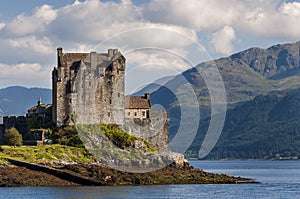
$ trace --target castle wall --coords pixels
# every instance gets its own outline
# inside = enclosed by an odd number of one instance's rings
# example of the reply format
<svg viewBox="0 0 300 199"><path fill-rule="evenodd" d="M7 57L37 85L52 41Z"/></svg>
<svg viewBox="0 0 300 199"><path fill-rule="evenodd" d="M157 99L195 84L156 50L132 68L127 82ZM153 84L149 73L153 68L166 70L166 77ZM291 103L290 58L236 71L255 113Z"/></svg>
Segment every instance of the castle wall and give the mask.
<svg viewBox="0 0 300 199"><path fill-rule="evenodd" d="M75 123L80 124L118 124L124 129L128 131L133 135L146 139L154 146L160 149L168 148L168 140L169 124L168 115L166 111L151 110L151 105L146 109L133 107L132 110L126 109L131 114L129 118L125 113L125 58L121 55L117 49L109 49L107 54L99 54L94 52L88 53L62 53L62 49L58 47L58 64L54 69L52 74L53 82L53 122L58 126L67 125L71 125ZM150 100L149 93L145 99ZM136 117L134 112L137 112Z"/></svg>
<svg viewBox="0 0 300 199"><path fill-rule="evenodd" d="M53 70L53 99L54 109L53 120L58 126L74 124L74 114L76 117L76 123L92 124L99 123L108 123L123 124L124 114L124 89L125 58L116 50L109 50L109 54L99 54L94 52L88 53L85 57L81 54L65 54L58 52L58 60L63 63L58 63L58 67ZM81 58L81 60L73 63L66 61L66 57L74 59L75 55Z"/></svg>
<svg viewBox="0 0 300 199"><path fill-rule="evenodd" d="M3 117L3 127L5 132L5 129L10 129L8 128L15 127L24 137L27 132L27 128L26 117L24 116L7 116Z"/></svg>
<svg viewBox="0 0 300 199"><path fill-rule="evenodd" d="M4 144L4 135L5 129L3 124L0 124L0 145Z"/></svg>
<svg viewBox="0 0 300 199"><path fill-rule="evenodd" d="M125 118L125 120L124 129L133 135L138 136L148 141L154 146L160 149L163 149L168 148L169 121L167 112L162 110L150 110L149 112L150 118L142 119L137 119Z"/></svg>

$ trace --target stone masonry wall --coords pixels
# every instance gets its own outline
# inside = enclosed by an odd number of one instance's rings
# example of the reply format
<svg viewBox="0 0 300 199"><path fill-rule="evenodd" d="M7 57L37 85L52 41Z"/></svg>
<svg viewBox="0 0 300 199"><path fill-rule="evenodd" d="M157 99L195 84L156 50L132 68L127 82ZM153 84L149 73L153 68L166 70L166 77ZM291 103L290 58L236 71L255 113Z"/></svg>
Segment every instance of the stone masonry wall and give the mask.
<svg viewBox="0 0 300 199"><path fill-rule="evenodd" d="M150 110L149 112L150 118L142 119L134 119L126 118L125 121L124 127L125 131L129 131L129 133L133 135L138 136L148 141L154 146L160 149L166 149L168 148L169 121L167 112L162 110Z"/></svg>
<svg viewBox="0 0 300 199"><path fill-rule="evenodd" d="M83 54L85 53L71 53L63 54L62 49L58 48L58 65L53 71L53 121L59 126L73 124L73 116L76 115L77 119L76 123L92 124L97 123L110 123L123 124L124 112L124 89L125 58L121 55L117 49L109 49L108 54L101 54L94 52Z"/></svg>
<svg viewBox="0 0 300 199"><path fill-rule="evenodd" d="M124 130L128 130L131 134L148 140L151 144L159 149L168 149L168 144L169 123L167 111L149 110L149 114L145 119L137 118L124 118L125 114L125 60L122 54L116 49L109 49L107 53L100 54L95 52L87 53L62 53L62 48L57 48L58 60L58 65L54 69L52 74L53 82L53 122L58 126L74 124L73 121L78 124L119 124Z"/></svg>

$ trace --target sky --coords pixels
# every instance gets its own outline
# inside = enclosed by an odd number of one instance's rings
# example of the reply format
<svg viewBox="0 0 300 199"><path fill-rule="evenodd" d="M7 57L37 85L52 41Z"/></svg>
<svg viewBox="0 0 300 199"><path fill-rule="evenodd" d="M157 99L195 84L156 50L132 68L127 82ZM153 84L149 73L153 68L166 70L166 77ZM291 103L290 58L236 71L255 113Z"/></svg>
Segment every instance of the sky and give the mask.
<svg viewBox="0 0 300 199"><path fill-rule="evenodd" d="M162 77L178 74L204 61L223 57L253 47L266 48L274 44L295 42L300 40L300 1L270 0L184 0L122 0L118 1L102 0L1 0L0 15L0 88L17 85L29 87L38 87L51 88L51 71L56 64L56 47L63 47L63 52L106 52L108 48L118 48L127 59L126 78L126 92L130 93Z"/></svg>

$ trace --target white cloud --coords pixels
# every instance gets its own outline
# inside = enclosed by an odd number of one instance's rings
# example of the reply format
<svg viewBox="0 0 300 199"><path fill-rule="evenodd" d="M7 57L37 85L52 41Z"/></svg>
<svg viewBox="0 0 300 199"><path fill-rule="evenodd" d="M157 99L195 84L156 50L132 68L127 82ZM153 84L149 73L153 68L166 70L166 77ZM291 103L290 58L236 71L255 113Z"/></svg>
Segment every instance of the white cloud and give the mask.
<svg viewBox="0 0 300 199"><path fill-rule="evenodd" d="M11 39L8 40L10 45L15 48L19 50L27 50L31 51L35 53L44 54L48 55L50 51L51 52L54 49L50 40L46 37L39 39L34 36L29 36L27 37L26 37Z"/></svg>
<svg viewBox="0 0 300 199"><path fill-rule="evenodd" d="M235 39L236 38L234 29L230 26L224 26L224 27L216 32L212 35L211 43L217 53L219 53L227 55L231 54L233 51L233 45L232 43Z"/></svg>
<svg viewBox="0 0 300 199"><path fill-rule="evenodd" d="M128 60L128 65L132 65L135 66L130 69L130 70L134 70L139 67L139 70L154 71L168 70L177 71L177 74L178 73L191 67L186 63L184 59L176 54L176 52L159 50L160 49L147 49L149 50L141 51L135 51L128 54L126 54L126 56Z"/></svg>
<svg viewBox="0 0 300 199"><path fill-rule="evenodd" d="M201 44L208 44L203 48L214 47L212 53L230 54L234 50L242 50L235 47L241 36L247 39L251 37L258 40L269 39L289 41L299 39L300 31L300 2L285 2L281 0L247 0L243 1L235 0L224 1L220 0L153 0L139 6L135 5L129 0L123 0L119 3L109 1L105 2L98 0L87 0L83 2L77 0L72 4L56 9L48 5L44 5L35 9L32 14L22 13L10 21L0 22L0 59L3 64L14 69L20 63L39 63L42 68L36 71L37 75L43 71L48 71L50 66L54 66L56 62L55 57L56 47L60 46L70 52L87 52L94 49L99 52L106 52L106 48L119 48L123 52L128 53L127 61L134 60L134 65L143 64L145 61L158 64L146 67L145 70L161 70L170 65L179 71L188 67L185 63L166 54L145 53L143 49L153 47L170 50L189 58L194 65L209 57L198 51L195 42L199 42L198 34L201 38ZM136 49L140 49L140 52L129 53Z"/></svg>
<svg viewBox="0 0 300 199"><path fill-rule="evenodd" d="M1 22L0 23L0 32L4 27L5 29L6 24Z"/></svg>
<svg viewBox="0 0 300 199"><path fill-rule="evenodd" d="M290 38L299 39L300 28L299 24L300 18L300 2L291 2L287 3L277 0L267 0L263 1L259 0L248 0L244 1L232 0L225 1L219 0L188 0L184 1L180 0L153 0L142 8L143 17L151 22L171 24L190 28L198 32L205 31L215 31L227 25L232 26L236 31L250 34L259 37Z"/></svg>
<svg viewBox="0 0 300 199"><path fill-rule="evenodd" d="M287 15L291 16L298 17L300 16L300 2L292 2L288 3L283 3L279 10L280 10L281 13Z"/></svg>
<svg viewBox="0 0 300 199"><path fill-rule="evenodd" d="M208 0L188 0L184 1L180 0L153 0L147 5L143 8L143 13L145 18L153 22L161 22L174 24L183 26L195 29L198 31L208 29L214 29L224 25L230 23L234 20L239 9L239 5L237 1L231 0L226 1Z"/></svg>
<svg viewBox="0 0 300 199"><path fill-rule="evenodd" d="M13 65L1 64L0 62L0 82L2 86L7 85L5 86L14 85L24 85L24 83L28 86L45 86L50 83L50 71L48 70L44 70L39 63L24 63Z"/></svg>
<svg viewBox="0 0 300 199"><path fill-rule="evenodd" d="M34 14L30 16L23 14L18 15L14 20L6 25L5 29L9 37L12 34L17 36L21 36L33 33L34 34L44 31L44 30L52 21L56 19L56 10L53 10L51 6L47 5L43 5L35 10Z"/></svg>

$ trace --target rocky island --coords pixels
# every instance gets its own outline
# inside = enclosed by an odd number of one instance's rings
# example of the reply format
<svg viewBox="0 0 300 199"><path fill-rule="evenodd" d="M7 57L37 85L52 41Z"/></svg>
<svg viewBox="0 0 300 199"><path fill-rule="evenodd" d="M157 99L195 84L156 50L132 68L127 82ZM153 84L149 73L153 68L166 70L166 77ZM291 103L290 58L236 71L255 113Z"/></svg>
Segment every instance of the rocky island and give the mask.
<svg viewBox="0 0 300 199"><path fill-rule="evenodd" d="M164 110L153 110L150 99L150 94L147 93L143 96L125 96L125 57L116 49L109 49L107 53L63 53L62 48L57 48L57 55L58 62L52 73L52 104L43 104L40 98L37 105L30 108L25 116L3 116L3 123L0 127L0 143L5 145L0 147L0 186L63 186L86 185L149 185L172 184L242 183L256 183L253 180L225 175L212 174L191 167L181 154L172 152L169 148L169 125L168 112ZM28 146L18 146L23 144Z"/></svg>
<svg viewBox="0 0 300 199"><path fill-rule="evenodd" d="M90 154L83 149L74 147L57 145L50 146L28 147L16 147L2 146L0 154L0 187L28 186L78 186L83 185L87 186L128 185L155 185L178 184L229 184L252 183L258 183L253 180L239 177L235 177L224 174L214 174L208 173L200 169L195 169L186 162L182 165L177 165L174 163L164 168L149 172L143 173L134 173L116 170L95 162Z"/></svg>

